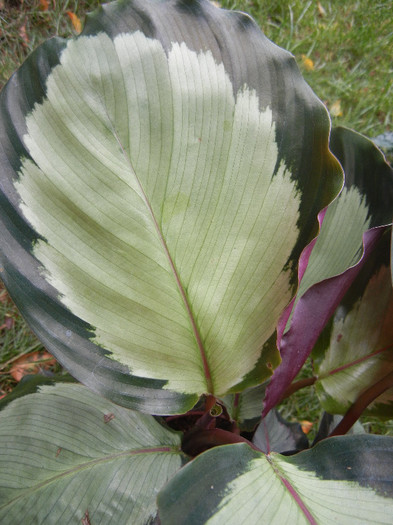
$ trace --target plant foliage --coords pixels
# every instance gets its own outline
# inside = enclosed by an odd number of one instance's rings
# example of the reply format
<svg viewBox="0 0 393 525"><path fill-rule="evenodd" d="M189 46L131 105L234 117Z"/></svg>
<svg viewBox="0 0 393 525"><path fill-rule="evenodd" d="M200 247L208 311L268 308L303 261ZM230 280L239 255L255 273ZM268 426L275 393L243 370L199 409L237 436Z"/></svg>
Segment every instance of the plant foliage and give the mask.
<svg viewBox="0 0 393 525"><path fill-rule="evenodd" d="M328 112L303 79L292 56L269 41L247 14L219 9L207 0L123 0L105 5L88 17L83 32L71 40L51 39L37 49L7 83L0 96L1 236L1 276L16 304L44 345L81 384L32 384L16 393L1 409L1 447L0 516L3 523L25 522L28 515L35 523L83 523L146 524L159 519L161 524L267 522L271 523L390 522L392 510L391 439L364 435L331 437L321 428L318 438L326 440L311 448L300 428L288 424L273 411L313 350L316 389L325 410L345 415L331 434L345 434L370 403L383 416L392 417L392 296L389 245L393 203L393 174L380 151L367 139L344 127L331 132Z"/></svg>

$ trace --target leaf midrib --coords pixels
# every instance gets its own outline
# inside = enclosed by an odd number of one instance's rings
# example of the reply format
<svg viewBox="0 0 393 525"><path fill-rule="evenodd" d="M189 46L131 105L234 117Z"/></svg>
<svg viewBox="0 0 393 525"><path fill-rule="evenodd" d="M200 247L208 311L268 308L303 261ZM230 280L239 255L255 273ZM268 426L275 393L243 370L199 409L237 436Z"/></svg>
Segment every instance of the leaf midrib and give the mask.
<svg viewBox="0 0 393 525"><path fill-rule="evenodd" d="M114 126L113 126L111 122L113 134L131 171L135 178L143 197L146 206L151 216L155 228L171 269L189 319L191 326L200 354L206 381L206 394L214 394L214 389L210 370L205 349L201 338L193 312L176 267L170 253L164 237L142 184L133 167L130 156L127 153Z"/></svg>
<svg viewBox="0 0 393 525"><path fill-rule="evenodd" d="M362 363L374 357L387 351L392 349L393 345L389 345L381 349L376 350L368 354L350 362L346 363L331 370L322 374L318 375L317 381L322 381L327 378L328 378L337 373L339 373L352 367Z"/></svg>
<svg viewBox="0 0 393 525"><path fill-rule="evenodd" d="M302 499L300 495L287 477L281 472L279 468L274 462L270 454L266 454L265 456L268 462L276 475L283 484L285 488L289 493L296 503L299 509L302 513L305 518L310 525L318 525L310 510L308 508L306 504Z"/></svg>
<svg viewBox="0 0 393 525"><path fill-rule="evenodd" d="M182 453L177 447L164 447L156 447L150 448L129 450L85 462L68 469L37 484L24 490L15 497L5 503L4 505L0 505L0 510L4 509L16 502L52 483L82 471L103 463L113 461L123 457L130 457L142 454L149 454L153 453L157 454L168 453L178 455Z"/></svg>

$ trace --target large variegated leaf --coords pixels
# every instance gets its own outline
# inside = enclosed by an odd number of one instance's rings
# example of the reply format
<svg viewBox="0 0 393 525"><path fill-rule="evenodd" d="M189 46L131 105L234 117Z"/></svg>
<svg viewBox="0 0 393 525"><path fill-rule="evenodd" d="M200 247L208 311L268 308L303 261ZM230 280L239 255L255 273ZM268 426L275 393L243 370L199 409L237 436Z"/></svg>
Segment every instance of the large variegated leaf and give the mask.
<svg viewBox="0 0 393 525"><path fill-rule="evenodd" d="M386 232L375 251L367 262L337 310L332 321L323 332L313 353L314 368L317 379L315 386L325 410L331 413L343 413L367 390L373 388L377 390L377 384L392 375L391 385L393 386L393 292L390 274L390 232ZM389 388L374 400L372 412L389 417L393 417L393 388Z"/></svg>
<svg viewBox="0 0 393 525"><path fill-rule="evenodd" d="M386 227L393 222L393 170L386 162L382 154L371 141L353 131L343 128L337 128L332 131L330 147L343 165L346 179L344 188L340 195L327 209L320 213L319 220L322 225L320 235L303 252L299 265L299 287L296 297L281 317L278 328L278 344L283 362L275 371L266 395L265 412L275 406L310 354L322 330L366 261Z"/></svg>
<svg viewBox="0 0 393 525"><path fill-rule="evenodd" d="M273 453L265 455L244 444L222 446L205 452L187 465L167 484L158 497L159 514L162 525L223 525L236 525L240 523L282 525L329 525L336 522L342 525L391 524L393 512L393 439L379 436L348 436L328 439L310 450L288 457Z"/></svg>
<svg viewBox="0 0 393 525"><path fill-rule="evenodd" d="M2 525L29 524L71 524L80 523L124 525L142 525L150 523L156 514L156 495L163 485L170 479L186 460L180 449L180 435L164 428L151 416L138 413L117 406L99 397L80 385L59 384L55 386L42 386L39 393L31 394L11 402L0 414L0 521Z"/></svg>
<svg viewBox="0 0 393 525"><path fill-rule="evenodd" d="M247 15L219 10L206 0L129 0L108 5L89 18L82 36L69 41L51 40L30 57L7 85L0 99L0 129L2 276L18 306L40 338L65 367L82 382L119 403L153 413L168 414L188 410L202 393L221 395L263 382L279 359L270 342L280 314L293 295L298 256L317 230L316 214L334 197L341 185L341 170L328 149L329 120L325 109L302 79L292 56L268 41Z"/></svg>

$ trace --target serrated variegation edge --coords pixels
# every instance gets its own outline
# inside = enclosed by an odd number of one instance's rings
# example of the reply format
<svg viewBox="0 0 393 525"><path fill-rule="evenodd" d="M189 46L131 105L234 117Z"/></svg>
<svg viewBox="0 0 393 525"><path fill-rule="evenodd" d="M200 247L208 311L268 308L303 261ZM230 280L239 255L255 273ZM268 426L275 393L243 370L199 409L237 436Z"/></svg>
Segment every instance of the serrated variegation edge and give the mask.
<svg viewBox="0 0 393 525"><path fill-rule="evenodd" d="M113 170L121 169L122 190L139 197L142 209L148 203L149 213L156 215L149 228L151 242L156 239L159 264L172 283L174 292L173 305L177 293L180 306L183 333L181 345L175 350L176 338L167 337L169 351L164 351L163 339L164 331L161 326L156 335L160 342L160 351L165 358L165 367L157 353L133 342L136 336L119 324L119 315L108 315L99 296L92 300L92 281L84 283L81 275L78 281L74 278L77 267L74 262L82 257L78 245L78 233L73 235L75 224L70 223L65 244L58 234L61 223L54 215L40 215L52 201L52 195L47 196L47 206L39 199L35 202L33 178L40 178L40 172L31 161L25 161L16 187L23 200L22 209L29 221L46 240L37 242L33 253L43 265L45 277L59 293L59 299L76 315L95 328L95 342L111 351L111 358L126 364L134 375L168 381L164 388L185 393L202 393L211 390L221 394L242 380L258 361L263 343L271 334L281 311L290 298L289 273L282 270L291 252L291 237L296 238L299 200L294 183L283 165L276 172L277 148L271 110L259 112L257 95L245 87L237 94L236 103L231 92L231 85L222 65L217 65L209 52L197 54L183 45L175 44L168 56L168 70L162 78L171 79L172 86L178 84L181 93L184 72L180 66L189 63L194 76L193 85L199 85L199 76L210 80L209 89L221 83L231 106L234 127L243 138L241 144L256 157L245 153L242 166L252 173L262 165L271 174L253 188L252 194L257 193L266 207L263 212L256 208L260 201L241 198L237 206L248 211L265 228L258 230L255 225L245 241L238 226L238 238L227 239L231 244L231 259L218 260L208 283L201 281L196 287L191 280L179 285L180 279L173 279L173 268L186 274L191 263L183 253L177 253L177 233L196 222L191 215L185 219L183 205L176 200L182 223L167 226L165 217L174 217L165 206L162 218L156 217L160 206L149 203L139 178L127 183L127 174L136 175L120 131L115 129L101 96L92 96L86 88L83 103L93 105L96 118L104 124L115 147L121 150L119 167L104 151L99 154L100 162L110 164ZM48 79L48 99L52 105L67 105L67 98L61 99L61 76L77 67L75 53L90 50L89 74L96 74L94 57L103 47L125 64L130 58L128 41L142 53L147 53L156 67L165 69L166 59L160 43L137 32L131 35L119 35L112 44L109 38L102 34L96 37L83 37L69 44L61 57L61 65L55 68ZM247 296L234 304L230 315L219 310L220 300L229 295L229 304L234 301L231 290L233 271L243 274L251 255L257 258L257 270L263 269L272 286L264 292L263 300L253 294L260 283L254 276L247 284ZM33 160L55 174L60 167L51 164L47 148L34 143L44 127L40 119L51 118L52 107L45 100L27 119L29 133L25 140ZM94 278L100 289L107 276L101 271L107 263L99 252L92 249L89 264L93 264ZM275 232L283 220L284 210L286 239L277 241ZM263 249L259 233L263 230L268 236L269 250ZM81 143L91 140L77 126L76 135ZM231 213L231 203L226 195L221 195L227 213ZM84 188L79 188L71 195L76 199L84 199ZM259 311L265 303L269 304L269 317L261 316ZM227 183L236 183L233 165L227 176ZM103 221L97 206L91 203L95 220ZM166 259L163 232L168 249L174 253L173 260ZM112 89L109 85L104 93L113 107ZM206 268L206 252L199 260L200 272ZM71 127L82 105L76 105L71 116ZM245 315L245 323L241 326L231 321ZM130 344L136 346L132 359L127 355ZM58 214L61 206L59 200L52 206ZM190 305L182 292L185 288L189 292ZM195 135L195 148L200 148L201 140ZM122 338L112 335L113 325L118 335L127 332ZM106 284L110 290L118 275ZM218 242L216 235L210 234L210 242ZM282 209L282 213L273 215L274 207ZM189 324L192 304L194 323ZM262 141L263 149L256 148L258 140ZM66 249L68 260L59 254ZM243 130L241 122L247 122L248 129ZM133 302L133 288L127 301ZM170 307L168 298L165 302L165 311ZM120 293L125 293L126 286L122 284ZM50 133L52 142L55 132L54 127ZM243 221L241 213L234 221ZM236 359L240 350L244 359ZM70 155L62 161L72 162ZM111 68L110 64L103 63L103 68ZM83 74L81 67L75 78ZM223 229L222 238L229 234ZM198 253L191 264L200 258ZM198 334L199 326L203 335Z"/></svg>

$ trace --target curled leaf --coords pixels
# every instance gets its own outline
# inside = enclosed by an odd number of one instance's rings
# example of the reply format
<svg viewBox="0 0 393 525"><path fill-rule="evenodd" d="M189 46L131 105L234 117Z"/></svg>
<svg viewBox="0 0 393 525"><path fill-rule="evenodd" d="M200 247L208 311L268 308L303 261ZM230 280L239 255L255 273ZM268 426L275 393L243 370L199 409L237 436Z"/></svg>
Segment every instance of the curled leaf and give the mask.
<svg viewBox="0 0 393 525"><path fill-rule="evenodd" d="M393 172L381 153L369 139L346 128L336 128L332 130L330 147L343 166L346 176L345 186L339 197L325 210L319 214L319 220L322 226L319 236L303 253L299 265L299 280L300 284L295 301L286 309L278 325L278 342L281 353L282 362L276 370L266 391L265 414L277 403L304 363L317 341L320 334L363 266L372 253L385 229L392 222L393 182Z"/></svg>
<svg viewBox="0 0 393 525"><path fill-rule="evenodd" d="M324 409L330 413L344 414L352 404L373 385L377 385L386 377L393 372L393 292L390 282L389 254L390 232L387 231L336 311L332 320L322 334L313 352L314 369L318 377L316 384L316 391ZM393 389L389 388L375 400L368 410L375 415L393 417Z"/></svg>

